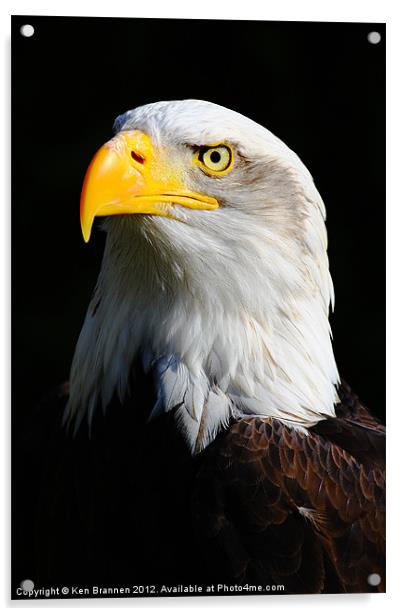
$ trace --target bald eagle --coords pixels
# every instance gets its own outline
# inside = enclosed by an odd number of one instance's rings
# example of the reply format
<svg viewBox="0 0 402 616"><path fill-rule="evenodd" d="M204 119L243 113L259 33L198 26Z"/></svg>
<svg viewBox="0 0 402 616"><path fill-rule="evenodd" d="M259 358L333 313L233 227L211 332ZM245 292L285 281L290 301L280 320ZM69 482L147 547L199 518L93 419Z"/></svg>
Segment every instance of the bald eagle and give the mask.
<svg viewBox="0 0 402 616"><path fill-rule="evenodd" d="M146 583L195 581L262 584L264 589L282 584L286 593L367 592L384 589L384 429L340 378L333 353L328 315L334 296L328 264L324 205L311 176L299 157L270 131L238 113L207 101L185 100L149 104L124 113L115 121L115 136L97 151L85 176L81 200L81 225L85 241L89 240L95 217L103 217L106 242L100 274L76 347L67 394L60 397L64 424L76 438L59 433L47 485L58 486L53 512L41 510L40 532L54 558L73 549L89 575L108 581L117 570ZM49 531L56 515L58 529L76 525L68 541Z"/></svg>

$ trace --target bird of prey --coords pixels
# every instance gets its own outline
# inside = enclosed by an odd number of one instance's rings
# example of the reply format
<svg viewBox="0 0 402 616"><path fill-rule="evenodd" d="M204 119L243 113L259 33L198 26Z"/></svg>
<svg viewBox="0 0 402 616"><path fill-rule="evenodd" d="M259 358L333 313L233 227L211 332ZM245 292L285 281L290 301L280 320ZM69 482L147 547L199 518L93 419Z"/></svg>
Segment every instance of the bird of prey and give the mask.
<svg viewBox="0 0 402 616"><path fill-rule="evenodd" d="M56 509L69 508L69 516L80 529L81 553L88 569L102 567L103 580L118 566L133 571L135 579L183 581L190 572L199 580L283 586L286 593L361 592L384 591L384 429L339 376L333 352L328 314L335 297L328 264L324 205L311 176L299 157L269 130L238 113L204 100L182 100L152 103L124 113L114 122L115 136L97 151L87 171L81 195L81 225L85 241L89 240L95 218L101 217L106 240L100 275L75 349L63 422L76 437L69 437L68 454L53 464L59 482L70 486ZM90 533L97 537L88 549Z"/></svg>

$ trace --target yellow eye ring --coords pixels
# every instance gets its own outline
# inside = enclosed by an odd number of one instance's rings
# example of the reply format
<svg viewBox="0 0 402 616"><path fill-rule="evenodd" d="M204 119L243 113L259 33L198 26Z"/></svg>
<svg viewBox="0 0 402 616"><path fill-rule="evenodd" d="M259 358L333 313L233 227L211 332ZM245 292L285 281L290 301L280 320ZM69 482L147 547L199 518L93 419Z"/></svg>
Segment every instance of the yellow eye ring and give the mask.
<svg viewBox="0 0 402 616"><path fill-rule="evenodd" d="M209 174L218 175L222 175L228 172L233 165L234 157L232 148L226 144L219 143L215 145L208 145L200 147L194 160L198 164Z"/></svg>

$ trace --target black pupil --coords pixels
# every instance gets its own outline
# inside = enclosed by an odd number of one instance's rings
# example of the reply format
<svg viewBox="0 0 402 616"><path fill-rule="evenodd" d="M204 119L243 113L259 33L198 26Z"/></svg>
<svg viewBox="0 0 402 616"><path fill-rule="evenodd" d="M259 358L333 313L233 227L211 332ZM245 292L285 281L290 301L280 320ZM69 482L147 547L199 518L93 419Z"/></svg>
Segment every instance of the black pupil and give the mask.
<svg viewBox="0 0 402 616"><path fill-rule="evenodd" d="M217 151L213 151L210 156L210 159L212 163L219 163L221 159L221 154Z"/></svg>

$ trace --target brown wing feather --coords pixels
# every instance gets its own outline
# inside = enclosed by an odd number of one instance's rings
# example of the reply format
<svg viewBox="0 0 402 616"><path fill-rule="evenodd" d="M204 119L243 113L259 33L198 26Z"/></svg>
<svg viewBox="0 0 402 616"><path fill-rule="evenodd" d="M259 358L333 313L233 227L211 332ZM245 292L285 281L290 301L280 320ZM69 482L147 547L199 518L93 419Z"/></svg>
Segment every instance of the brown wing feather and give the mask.
<svg viewBox="0 0 402 616"><path fill-rule="evenodd" d="M247 582L275 586L282 583L288 593L308 593L371 590L366 581L368 573L383 573L384 526L382 448L383 430L346 387L340 389L339 423L322 422L306 436L277 422L251 419L236 423L200 455L192 459L175 427L173 415L165 414L151 424L146 421L153 404L153 382L143 377L126 407L116 403L105 418L97 414L90 441L85 425L74 440L59 427L67 390L52 394L31 417L14 452L15 486L24 486L14 491L14 544L13 577L16 586L27 577L36 580L36 585L99 584L110 586L124 583L214 583ZM194 489L195 525L188 509ZM204 550L207 562L200 556Z"/></svg>
<svg viewBox="0 0 402 616"><path fill-rule="evenodd" d="M370 592L384 589L384 537L385 533L384 504L384 473L381 463L384 433L382 428L346 387L340 389L340 417L320 429L313 430L307 435L276 420L250 418L234 423L228 432L209 450L200 473L194 502L197 527L202 537L202 542L222 571L229 571L236 581L284 585L287 592ZM368 576L373 573L379 573L383 582L377 588L369 585Z"/></svg>

